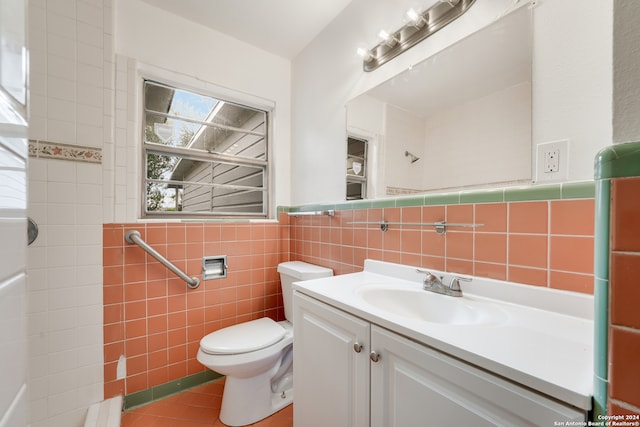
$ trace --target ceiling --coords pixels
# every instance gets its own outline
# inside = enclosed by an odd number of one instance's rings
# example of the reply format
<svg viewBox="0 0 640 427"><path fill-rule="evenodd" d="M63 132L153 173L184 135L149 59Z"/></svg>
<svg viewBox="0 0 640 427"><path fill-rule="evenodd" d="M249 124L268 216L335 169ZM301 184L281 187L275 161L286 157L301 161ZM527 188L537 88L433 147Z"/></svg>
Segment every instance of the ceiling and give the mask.
<svg viewBox="0 0 640 427"><path fill-rule="evenodd" d="M291 60L308 44L349 4L352 0L179 0L142 0L147 3L255 46L271 53Z"/></svg>

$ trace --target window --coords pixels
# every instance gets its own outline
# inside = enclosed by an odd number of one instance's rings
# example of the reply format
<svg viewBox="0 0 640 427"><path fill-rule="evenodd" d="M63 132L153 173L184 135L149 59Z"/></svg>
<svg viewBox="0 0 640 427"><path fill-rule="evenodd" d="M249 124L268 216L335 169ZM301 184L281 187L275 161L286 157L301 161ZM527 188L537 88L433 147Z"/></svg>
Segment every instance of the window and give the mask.
<svg viewBox="0 0 640 427"><path fill-rule="evenodd" d="M144 80L144 133L143 156L145 162L144 189L144 216L163 216L266 217L268 213L268 112L251 107L203 95L152 81Z"/></svg>
<svg viewBox="0 0 640 427"><path fill-rule="evenodd" d="M347 143L347 163L346 186L346 200L356 200L366 198L367 166L367 148L368 142L363 139L356 138L349 136Z"/></svg>

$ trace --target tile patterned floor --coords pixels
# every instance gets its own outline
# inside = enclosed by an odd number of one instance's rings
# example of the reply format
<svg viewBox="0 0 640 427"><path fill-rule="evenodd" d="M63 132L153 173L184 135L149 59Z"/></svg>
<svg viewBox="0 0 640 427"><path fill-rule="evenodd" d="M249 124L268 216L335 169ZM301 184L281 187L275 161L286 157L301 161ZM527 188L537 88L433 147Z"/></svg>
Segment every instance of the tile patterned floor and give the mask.
<svg viewBox="0 0 640 427"><path fill-rule="evenodd" d="M172 396L126 411L122 416L121 427L222 427L226 426L218 419L224 384L224 378L193 388ZM256 427L293 427L293 406L290 405L271 416L252 425Z"/></svg>

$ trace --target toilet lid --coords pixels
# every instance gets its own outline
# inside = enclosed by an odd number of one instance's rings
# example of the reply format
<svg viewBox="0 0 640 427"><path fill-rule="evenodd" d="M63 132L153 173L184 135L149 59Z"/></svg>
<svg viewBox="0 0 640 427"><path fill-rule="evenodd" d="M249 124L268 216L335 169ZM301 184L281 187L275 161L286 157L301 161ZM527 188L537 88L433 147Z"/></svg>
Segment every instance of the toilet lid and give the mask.
<svg viewBox="0 0 640 427"><path fill-rule="evenodd" d="M281 340L285 334L286 330L276 322L269 318L263 318L227 327L206 335L200 342L200 346L203 351L210 354L234 354L250 352L264 348L273 344Z"/></svg>

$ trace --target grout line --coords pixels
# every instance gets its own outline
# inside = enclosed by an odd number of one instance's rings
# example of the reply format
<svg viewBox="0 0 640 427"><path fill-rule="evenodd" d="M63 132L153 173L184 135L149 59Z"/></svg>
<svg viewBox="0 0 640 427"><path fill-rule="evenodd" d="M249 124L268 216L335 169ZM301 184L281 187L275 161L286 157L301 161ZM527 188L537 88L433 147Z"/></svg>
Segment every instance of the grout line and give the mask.
<svg viewBox="0 0 640 427"><path fill-rule="evenodd" d="M640 413L640 407L634 405L627 402L616 399L610 397L609 400L610 403L613 403L622 408L631 411L638 413ZM606 381L605 379L602 380Z"/></svg>
<svg viewBox="0 0 640 427"><path fill-rule="evenodd" d="M639 329L632 327L621 325L614 324L610 324L610 328L635 334L640 335L640 329Z"/></svg>

